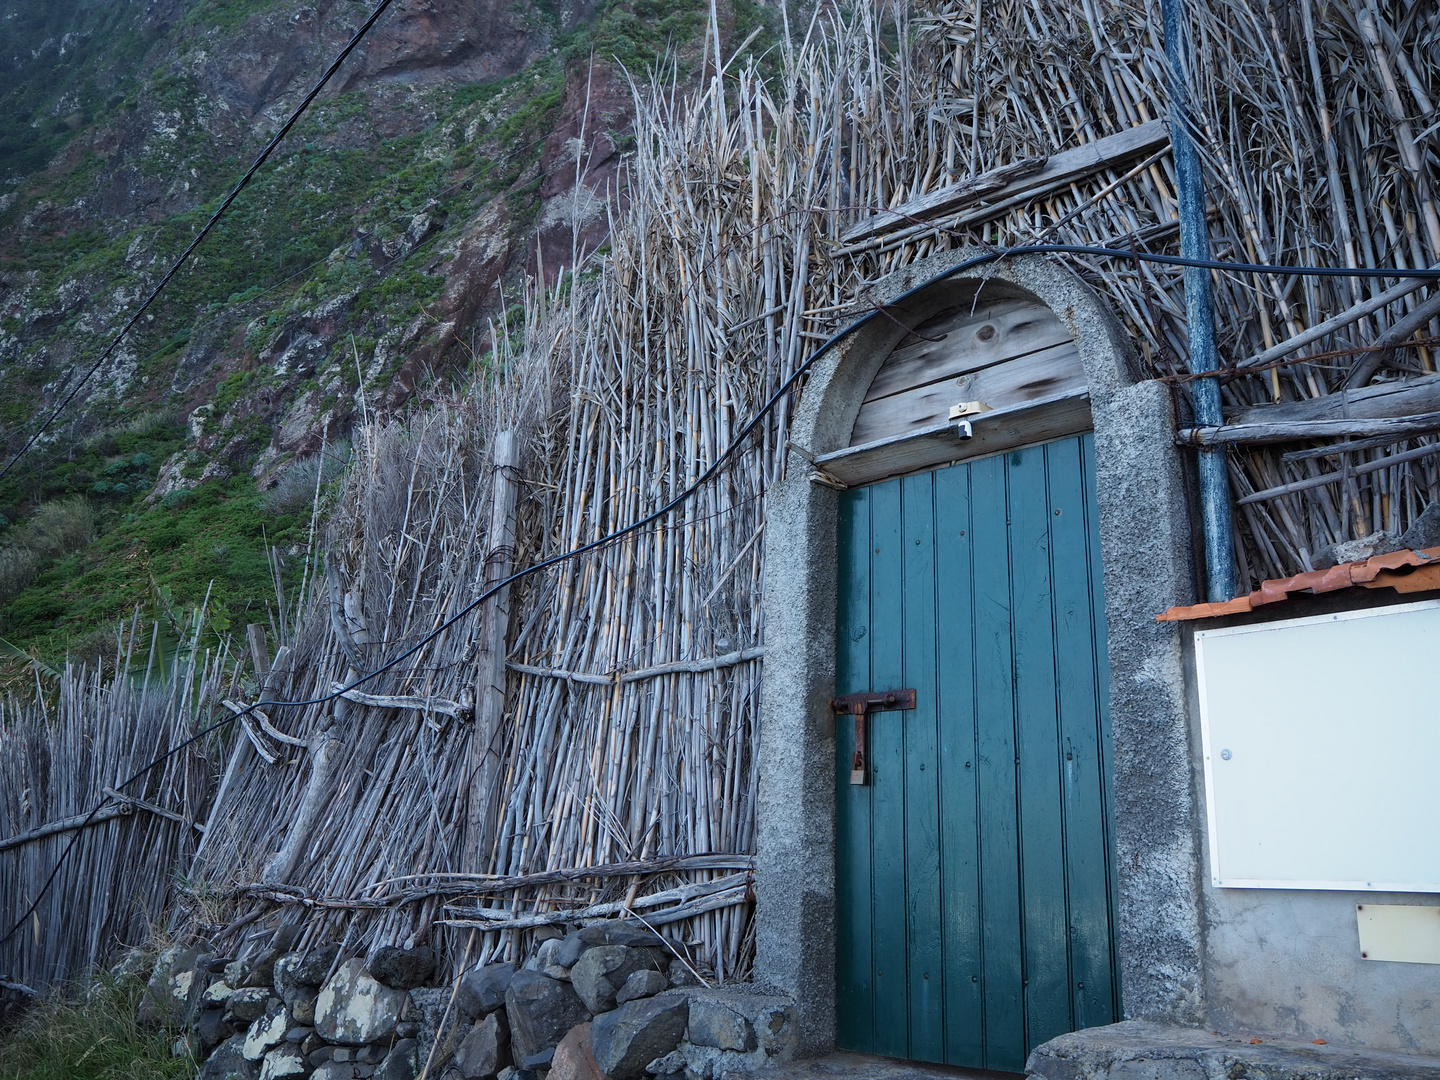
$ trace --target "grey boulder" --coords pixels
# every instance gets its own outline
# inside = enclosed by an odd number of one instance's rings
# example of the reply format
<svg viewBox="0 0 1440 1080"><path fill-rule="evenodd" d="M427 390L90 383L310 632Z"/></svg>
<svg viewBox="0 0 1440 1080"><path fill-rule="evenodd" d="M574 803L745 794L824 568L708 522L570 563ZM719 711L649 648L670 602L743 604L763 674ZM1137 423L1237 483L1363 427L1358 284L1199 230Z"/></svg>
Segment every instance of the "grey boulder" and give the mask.
<svg viewBox="0 0 1440 1080"><path fill-rule="evenodd" d="M521 971L514 974L507 988L505 997L515 1063L522 1070L546 1067L554 1048L570 1029L590 1018L584 1004L571 986L535 972Z"/></svg>
<svg viewBox="0 0 1440 1080"><path fill-rule="evenodd" d="M295 994L292 1000L288 1002L294 1022L303 1025L313 1025L315 1018L315 1008L319 992L312 988L301 988Z"/></svg>
<svg viewBox="0 0 1440 1080"><path fill-rule="evenodd" d="M1440 546L1440 502L1431 502L1400 537L1399 541L1400 547L1416 550Z"/></svg>
<svg viewBox="0 0 1440 1080"><path fill-rule="evenodd" d="M260 1061L270 1049L282 1042L289 1024L283 1004L277 999L271 998L270 1003L263 1015L255 1019L250 1025L244 1036L241 1052L245 1059L251 1061Z"/></svg>
<svg viewBox="0 0 1440 1080"><path fill-rule="evenodd" d="M510 1064L508 1023L504 1012L497 1011L476 1022L461 1043L455 1054L454 1064L465 1080L482 1080L489 1077L493 1077Z"/></svg>
<svg viewBox="0 0 1440 1080"><path fill-rule="evenodd" d="M212 1008L201 1012L193 1025L192 1032L199 1042L201 1054L203 1056L235 1034L231 1025L224 1021L222 1009Z"/></svg>
<svg viewBox="0 0 1440 1080"><path fill-rule="evenodd" d="M320 991L315 1005L315 1029L329 1043L357 1046L389 1039L393 1035L402 1009L408 1000L407 992L384 986L367 973L361 960L352 959L341 966Z"/></svg>
<svg viewBox="0 0 1440 1080"><path fill-rule="evenodd" d="M203 1064L198 1073L197 1080L257 1080L260 1069L260 1063L246 1059L242 1052L245 1035L236 1035L220 1044Z"/></svg>
<svg viewBox="0 0 1440 1080"><path fill-rule="evenodd" d="M171 947L160 952L139 1004L136 1021L143 1027L151 1029L175 1029L189 1023L209 983L208 973L200 969L199 961L201 954L200 950Z"/></svg>
<svg viewBox="0 0 1440 1080"><path fill-rule="evenodd" d="M587 950L570 970L571 981L574 989L591 1013L596 1014L609 1011L615 1007L617 993L633 973L656 967L651 952L620 945L601 945Z"/></svg>
<svg viewBox="0 0 1440 1080"><path fill-rule="evenodd" d="M623 1004L629 1001L653 996L669 988L669 979L663 974L651 968L632 972L615 996L617 1004Z"/></svg>
<svg viewBox="0 0 1440 1080"><path fill-rule="evenodd" d="M647 1064L645 1070L648 1075L663 1077L683 1073L686 1067L686 1062L683 1052L675 1050Z"/></svg>
<svg viewBox="0 0 1440 1080"><path fill-rule="evenodd" d="M456 993L456 1006L463 1014L472 1018L478 1018L506 1006L506 992L515 973L513 966L502 964L491 964L467 972L460 978Z"/></svg>
<svg viewBox="0 0 1440 1080"><path fill-rule="evenodd" d="M552 956L555 963L564 968L570 968L590 949L601 946L620 945L633 948L664 948L663 940L656 932L632 922L605 921L572 932L561 939Z"/></svg>
<svg viewBox="0 0 1440 1080"><path fill-rule="evenodd" d="M701 986L700 981L679 957L675 957L668 965L667 972L671 985L676 987Z"/></svg>
<svg viewBox="0 0 1440 1080"><path fill-rule="evenodd" d="M376 1072L376 1080L414 1080L420 1067L418 1044L415 1039L401 1039L394 1044Z"/></svg>
<svg viewBox="0 0 1440 1080"><path fill-rule="evenodd" d="M579 939L587 948L605 945L621 945L634 948L664 947L662 937L655 931L632 920L628 921L605 921L588 926L576 932Z"/></svg>
<svg viewBox="0 0 1440 1080"><path fill-rule="evenodd" d="M287 1044L269 1051L265 1056L261 1065L259 1080L282 1080L282 1078L303 1076L310 1071L304 1058L300 1053L297 1046Z"/></svg>
<svg viewBox="0 0 1440 1080"><path fill-rule="evenodd" d="M754 1028L746 1017L719 1002L692 999L689 1006L688 1027L688 1040L692 1045L733 1051L748 1052L754 1050L757 1044Z"/></svg>
<svg viewBox="0 0 1440 1080"><path fill-rule="evenodd" d="M570 966L559 964L558 959L562 949L562 940L551 938L541 943L535 955L525 966L527 970L533 970L562 981L568 981L570 977Z"/></svg>
<svg viewBox="0 0 1440 1080"><path fill-rule="evenodd" d="M685 1033L688 1019L688 1003L684 995L668 995L630 1002L595 1019L591 1031L591 1041L595 1059L601 1071L613 1080L632 1080L642 1075L647 1064L675 1050Z"/></svg>
<svg viewBox="0 0 1440 1080"><path fill-rule="evenodd" d="M226 1016L234 1020L247 1023L256 1019L264 1014L272 997L270 990L264 987L245 987L230 994L226 1001Z"/></svg>
<svg viewBox="0 0 1440 1080"><path fill-rule="evenodd" d="M422 946L412 949L387 946L376 950L370 957L367 965L370 973L380 983L396 989L407 990L423 986L435 970L436 960L434 952L428 947Z"/></svg>

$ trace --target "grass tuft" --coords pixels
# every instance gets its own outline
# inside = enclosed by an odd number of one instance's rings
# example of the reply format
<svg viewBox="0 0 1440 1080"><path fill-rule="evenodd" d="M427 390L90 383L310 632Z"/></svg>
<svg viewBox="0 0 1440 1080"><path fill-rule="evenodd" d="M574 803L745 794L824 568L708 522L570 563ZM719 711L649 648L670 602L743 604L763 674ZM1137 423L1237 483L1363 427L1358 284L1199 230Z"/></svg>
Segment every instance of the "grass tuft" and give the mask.
<svg viewBox="0 0 1440 1080"><path fill-rule="evenodd" d="M176 1080L193 1076L196 1064L189 1056L177 1058L171 1055L172 1036L142 1031L135 1022L136 1008L145 983L135 978L117 979L106 972L70 996L52 998L34 1007L15 1028L0 1034L0 1080Z"/></svg>

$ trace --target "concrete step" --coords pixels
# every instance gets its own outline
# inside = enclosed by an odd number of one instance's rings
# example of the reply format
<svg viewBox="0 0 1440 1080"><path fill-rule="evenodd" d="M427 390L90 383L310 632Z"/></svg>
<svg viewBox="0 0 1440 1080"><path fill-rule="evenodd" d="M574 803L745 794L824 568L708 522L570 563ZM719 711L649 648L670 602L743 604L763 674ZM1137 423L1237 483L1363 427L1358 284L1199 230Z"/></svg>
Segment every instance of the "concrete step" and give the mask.
<svg viewBox="0 0 1440 1080"><path fill-rule="evenodd" d="M846 1052L836 1052L821 1057L772 1065L755 1074L755 1080L1022 1080L1022 1074L965 1068Z"/></svg>
<svg viewBox="0 0 1440 1080"><path fill-rule="evenodd" d="M1222 1034L1199 1029L1136 1020L1059 1036L1033 1050L1027 1063L1028 1074L1041 1080L1440 1080L1440 1057L1380 1051L1362 1047L1318 1044L1303 1041L1242 1034Z"/></svg>

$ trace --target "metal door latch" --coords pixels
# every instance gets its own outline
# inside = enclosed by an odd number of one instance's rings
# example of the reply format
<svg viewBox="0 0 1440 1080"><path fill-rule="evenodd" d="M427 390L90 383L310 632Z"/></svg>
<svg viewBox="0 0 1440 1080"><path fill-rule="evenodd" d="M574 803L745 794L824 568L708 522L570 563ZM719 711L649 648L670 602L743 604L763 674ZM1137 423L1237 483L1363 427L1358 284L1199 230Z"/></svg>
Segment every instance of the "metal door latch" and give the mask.
<svg viewBox="0 0 1440 1080"><path fill-rule="evenodd" d="M860 693L833 698L830 703L833 712L839 715L853 715L855 720L855 748L852 760L851 784L864 785L867 781L866 746L866 716L870 712L912 710L916 709L916 690L912 688L877 692Z"/></svg>
<svg viewBox="0 0 1440 1080"><path fill-rule="evenodd" d="M957 436L961 439L971 439L974 433L971 421L966 417L974 417L984 412L991 411L991 406L979 400L959 402L949 410L949 419L954 422Z"/></svg>

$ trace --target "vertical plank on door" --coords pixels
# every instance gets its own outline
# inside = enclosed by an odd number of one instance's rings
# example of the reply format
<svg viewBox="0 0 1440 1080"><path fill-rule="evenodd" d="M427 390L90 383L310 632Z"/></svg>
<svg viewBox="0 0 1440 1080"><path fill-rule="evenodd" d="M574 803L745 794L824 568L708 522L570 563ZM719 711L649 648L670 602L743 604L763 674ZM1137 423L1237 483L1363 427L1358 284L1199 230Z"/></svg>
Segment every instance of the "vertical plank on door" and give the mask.
<svg viewBox="0 0 1440 1080"><path fill-rule="evenodd" d="M904 769L904 711L877 712L868 720L872 840L871 851L874 1053L894 1057L908 1057L908 1020L906 911ZM903 628L906 621L902 555L902 489L898 481L874 486L871 490L870 658L872 690L903 688Z"/></svg>
<svg viewBox="0 0 1440 1080"><path fill-rule="evenodd" d="M1026 1050L1070 1029L1064 841L1060 783L1055 642L1052 605L1054 582L1050 529L1056 515L1049 496L1048 471L1051 446L1041 446L1008 453L1014 629L1014 666L1020 823L1021 891L1025 947L1026 1012Z"/></svg>
<svg viewBox="0 0 1440 1080"><path fill-rule="evenodd" d="M1094 498L1094 435L1082 435L1076 442L1074 478L1063 478L1076 509L1069 523L1077 535L1063 540L1067 547L1075 547L1071 562L1091 567L1083 589L1078 579L1063 592L1057 591L1057 606L1063 602L1077 610L1076 631L1071 641L1060 645L1061 737L1077 744L1073 791L1067 792L1066 839L1071 911L1071 943L1077 1028L1111 1023L1120 1019L1119 984L1115 969L1115 910L1112 903L1115 860L1110 823L1110 665L1107 653L1099 521Z"/></svg>
<svg viewBox="0 0 1440 1080"><path fill-rule="evenodd" d="M923 1060L943 1060L944 1050L942 983L942 940L937 718L935 513L934 474L926 472L902 479L902 594L905 614L902 632L903 667L900 685L917 689L917 709L880 715L902 731L904 742L904 858L905 862L909 1028L907 1057Z"/></svg>
<svg viewBox="0 0 1440 1080"><path fill-rule="evenodd" d="M852 722L842 718L836 720L836 782L837 1024L841 1048L873 1053L871 908L870 879L871 824L868 789L849 786L850 764L854 747ZM870 541L870 488L846 491L840 500L838 530L838 573L840 602L837 613L837 694L867 691L870 683Z"/></svg>
<svg viewBox="0 0 1440 1080"><path fill-rule="evenodd" d="M954 467L935 472L937 694L939 749L944 972L945 1044L943 1060L966 1064L982 1062L984 1050L979 859L978 836L975 653L970 469Z"/></svg>
<svg viewBox="0 0 1440 1080"><path fill-rule="evenodd" d="M1059 695L1065 834L1065 875L1069 904L1072 1022L1075 1029L1113 1022L1110 893L1110 847L1105 810L1105 764L1102 755L1100 678L1105 671L1103 612L1096 611L1091 579L1099 574L1099 551L1091 546L1092 506L1086 487L1087 456L1094 456L1088 441L1076 440L1053 445L1050 454L1051 498L1059 513L1053 517L1052 538L1055 566L1090 567L1090 574L1057 574L1054 583L1056 682Z"/></svg>
<svg viewBox="0 0 1440 1080"><path fill-rule="evenodd" d="M1012 644L1012 603L1009 570L1011 564L1004 456L996 456L971 464L974 579L974 661L978 740L977 759L980 813L979 844L982 908L981 914L982 958L981 986L985 1032L984 1068L1022 1072L1025 1058L1022 986L1023 975L1020 912L1012 898L1019 896Z"/></svg>

